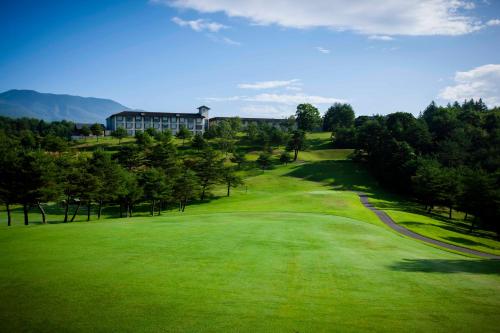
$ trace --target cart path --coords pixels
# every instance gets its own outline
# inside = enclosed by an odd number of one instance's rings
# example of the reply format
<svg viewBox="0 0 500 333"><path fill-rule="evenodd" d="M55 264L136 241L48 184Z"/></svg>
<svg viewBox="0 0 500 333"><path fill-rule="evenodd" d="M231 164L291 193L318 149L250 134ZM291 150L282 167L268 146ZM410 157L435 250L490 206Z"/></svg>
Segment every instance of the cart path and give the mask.
<svg viewBox="0 0 500 333"><path fill-rule="evenodd" d="M500 256L471 249L454 245L420 235L420 234L413 232L396 223L388 214L374 207L369 201L367 195L363 193L357 192L360 198L362 204L367 208L374 212L382 222L392 229L401 234L415 239L454 251L462 253L476 256L489 259L500 259Z"/></svg>

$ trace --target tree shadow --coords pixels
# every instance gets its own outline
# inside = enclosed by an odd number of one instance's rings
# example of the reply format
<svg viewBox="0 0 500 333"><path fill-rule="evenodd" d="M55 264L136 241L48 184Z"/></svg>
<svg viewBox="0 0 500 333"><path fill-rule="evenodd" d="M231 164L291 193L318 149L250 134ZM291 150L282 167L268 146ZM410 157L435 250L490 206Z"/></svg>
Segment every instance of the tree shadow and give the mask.
<svg viewBox="0 0 500 333"><path fill-rule="evenodd" d="M325 183L333 189L337 190L360 191L364 193L370 198L378 200L376 203L376 207L382 210L387 210L400 211L419 215L428 216L436 220L443 222L443 225L434 225L434 226L461 234L467 234L490 239L496 239L495 235L489 232L476 227L474 232L470 233L470 225L466 222L456 219L449 219L446 215L441 215L442 211L436 210L436 213L428 213L424 208L424 206L405 196L387 191L377 182L369 172L364 164L349 160L328 160L324 161L311 162L297 165L288 173L284 175ZM402 225L420 225L421 223L414 221L401 222Z"/></svg>
<svg viewBox="0 0 500 333"><path fill-rule="evenodd" d="M333 147L332 142L330 141L325 141L325 139L316 138L314 139L308 139L307 142L309 146L309 150L317 150L332 149Z"/></svg>
<svg viewBox="0 0 500 333"><path fill-rule="evenodd" d="M468 239L460 237L445 237L444 239L449 241L452 242L461 244L467 247L468 246L480 246L492 249L495 249L495 247L489 246L486 244L481 243Z"/></svg>
<svg viewBox="0 0 500 333"><path fill-rule="evenodd" d="M404 259L391 265L390 264L389 268L396 271L411 272L442 273L463 273L486 274L500 275L500 260L457 260L435 259Z"/></svg>
<svg viewBox="0 0 500 333"><path fill-rule="evenodd" d="M324 161L320 161L298 164L288 173L283 176L295 177L312 181L325 183L334 189L339 190L362 191L372 196L379 198L388 196L380 188L378 183L361 164L347 160L328 160Z"/></svg>

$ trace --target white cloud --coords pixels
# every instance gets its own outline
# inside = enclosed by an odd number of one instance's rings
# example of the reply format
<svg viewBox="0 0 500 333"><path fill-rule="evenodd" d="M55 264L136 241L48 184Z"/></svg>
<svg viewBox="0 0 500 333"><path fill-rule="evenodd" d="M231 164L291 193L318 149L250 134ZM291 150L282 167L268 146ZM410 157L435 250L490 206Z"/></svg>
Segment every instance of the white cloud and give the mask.
<svg viewBox="0 0 500 333"><path fill-rule="evenodd" d="M383 2L368 0L317 0L313 1L295 0L281 0L277 1L257 0L236 1L232 0L151 0L157 3L162 3L179 8L192 9L205 13L223 12L227 15L233 17L241 17L249 19L252 23L264 25L274 24L282 26L301 29L306 28L324 27L337 30L349 30L359 33L370 35L410 35L414 36L423 35L462 35L481 29L484 25L470 14L470 10L475 7L473 1L461 0L388 0Z"/></svg>
<svg viewBox="0 0 500 333"><path fill-rule="evenodd" d="M316 51L317 50L322 53L325 54L329 54L330 52L330 50L328 49L326 49L322 47L316 47Z"/></svg>
<svg viewBox="0 0 500 333"><path fill-rule="evenodd" d="M294 94L272 94L264 93L253 96L240 96L218 97L211 97L205 98L206 101L213 102L226 102L243 101L248 102L271 103L290 105L294 105L302 103L321 104L332 104L337 102L342 103L347 102L346 100L330 97L319 96L313 95L308 95L300 93Z"/></svg>
<svg viewBox="0 0 500 333"><path fill-rule="evenodd" d="M477 99L482 98L485 103L490 107L495 106L500 106L500 64L488 64L473 69L469 71L460 72L456 72L454 80L456 84L455 85L446 87L440 92L439 97L445 100L452 101L461 101L465 99Z"/></svg>
<svg viewBox="0 0 500 333"><path fill-rule="evenodd" d="M273 81L264 81L252 83L242 83L238 84L238 88L243 89L269 89L283 87L288 87L295 86L299 83L300 79L291 79L293 80Z"/></svg>
<svg viewBox="0 0 500 333"><path fill-rule="evenodd" d="M395 39L391 37L386 35L372 35L367 38L369 39L374 40L387 41L391 41Z"/></svg>
<svg viewBox="0 0 500 333"><path fill-rule="evenodd" d="M321 104L332 104L338 102L346 102L343 100L331 97L315 96L316 95L296 94L292 95L286 94L260 94L253 97L247 98L247 101L279 103L284 104L298 104L302 103Z"/></svg>
<svg viewBox="0 0 500 333"><path fill-rule="evenodd" d="M227 44L231 45L240 46L241 44L242 43L233 40L227 37L222 37L222 41Z"/></svg>
<svg viewBox="0 0 500 333"><path fill-rule="evenodd" d="M230 38L214 34L207 34L206 36L209 38L213 41L218 43L222 43L234 46L240 46L241 44L240 42L230 39Z"/></svg>
<svg viewBox="0 0 500 333"><path fill-rule="evenodd" d="M227 102L240 101L246 97L244 96L231 96L227 97L208 97L203 99L207 101L210 102Z"/></svg>
<svg viewBox="0 0 500 333"><path fill-rule="evenodd" d="M203 19L191 20L184 20L178 17L173 17L171 21L182 27L189 27L195 31L199 32L207 30L207 31L214 32L218 32L219 30L227 28L225 25L215 22L208 21Z"/></svg>
<svg viewBox="0 0 500 333"><path fill-rule="evenodd" d="M270 118L284 118L294 114L295 112L294 107L287 106L265 105L257 105L251 104L253 105L246 105L241 108L239 113L243 117L252 117L257 118L261 117Z"/></svg>
<svg viewBox="0 0 500 333"><path fill-rule="evenodd" d="M486 25L491 26L496 26L500 25L500 19L493 19L489 20L486 24Z"/></svg>

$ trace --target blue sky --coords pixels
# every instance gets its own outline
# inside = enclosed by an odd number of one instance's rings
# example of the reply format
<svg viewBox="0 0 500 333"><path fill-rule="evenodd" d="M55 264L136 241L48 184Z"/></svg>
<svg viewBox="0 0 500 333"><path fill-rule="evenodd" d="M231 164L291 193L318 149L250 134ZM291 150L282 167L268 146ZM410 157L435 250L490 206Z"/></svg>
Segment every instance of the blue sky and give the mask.
<svg viewBox="0 0 500 333"><path fill-rule="evenodd" d="M33 89L38 91L110 98L130 107L152 111L190 112L199 105L206 104L212 108L211 115L226 115L282 117L293 114L297 103L312 102L323 112L335 101L350 102L358 115L383 114L398 111L418 113L433 99L442 104L455 99L483 97L489 106L500 105L500 1L424 0L351 1L345 0L291 0L263 1L212 0L90 1L2 1L0 5L0 91L12 89Z"/></svg>

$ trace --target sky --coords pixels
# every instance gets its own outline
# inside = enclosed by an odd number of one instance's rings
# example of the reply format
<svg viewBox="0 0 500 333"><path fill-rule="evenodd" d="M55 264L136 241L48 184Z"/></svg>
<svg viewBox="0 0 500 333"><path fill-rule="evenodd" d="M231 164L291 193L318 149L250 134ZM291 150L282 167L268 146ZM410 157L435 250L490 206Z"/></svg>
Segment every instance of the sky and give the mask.
<svg viewBox="0 0 500 333"><path fill-rule="evenodd" d="M293 115L298 103L312 103L323 113L335 102L351 103L357 115L387 114L399 110L417 115L433 100L440 104L468 98L482 98L489 107L500 105L500 0L272 0L203 0L65 1L3 1L0 6L0 92L12 89L31 89L43 92L110 98L128 107L150 111L193 112L200 104L211 107L211 116L282 117Z"/></svg>

